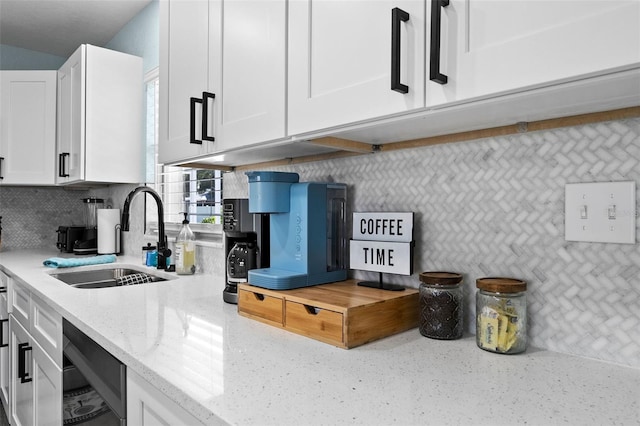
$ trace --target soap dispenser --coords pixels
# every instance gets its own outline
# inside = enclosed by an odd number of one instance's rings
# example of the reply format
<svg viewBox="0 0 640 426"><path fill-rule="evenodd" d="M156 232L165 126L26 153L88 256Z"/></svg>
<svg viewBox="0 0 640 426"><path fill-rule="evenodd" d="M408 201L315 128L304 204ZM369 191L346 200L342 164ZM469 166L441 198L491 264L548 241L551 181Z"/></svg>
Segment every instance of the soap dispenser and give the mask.
<svg viewBox="0 0 640 426"><path fill-rule="evenodd" d="M195 264L195 250L196 252L195 236L190 228L187 216L188 213L184 213L184 218L181 228L177 237L175 247L175 263L176 273L181 275L194 274L196 269Z"/></svg>

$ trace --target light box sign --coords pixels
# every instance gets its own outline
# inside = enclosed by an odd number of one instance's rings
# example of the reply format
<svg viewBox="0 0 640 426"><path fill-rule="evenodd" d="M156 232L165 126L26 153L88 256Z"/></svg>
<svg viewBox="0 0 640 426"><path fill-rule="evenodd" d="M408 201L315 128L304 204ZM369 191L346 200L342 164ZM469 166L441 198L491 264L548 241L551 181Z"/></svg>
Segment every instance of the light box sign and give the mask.
<svg viewBox="0 0 640 426"><path fill-rule="evenodd" d="M354 269L404 275L410 275L412 271L413 221L413 212L378 212L368 213L353 213L353 238L350 242L350 268Z"/></svg>

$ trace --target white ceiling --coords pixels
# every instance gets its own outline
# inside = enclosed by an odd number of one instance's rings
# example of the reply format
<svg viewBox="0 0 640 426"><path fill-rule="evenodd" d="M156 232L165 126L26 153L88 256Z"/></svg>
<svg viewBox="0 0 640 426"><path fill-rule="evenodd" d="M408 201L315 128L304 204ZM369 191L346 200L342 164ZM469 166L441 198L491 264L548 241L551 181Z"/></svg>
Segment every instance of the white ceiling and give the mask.
<svg viewBox="0 0 640 426"><path fill-rule="evenodd" d="M64 57L70 56L80 44L86 43L101 46L107 43L137 14L153 0L0 0L0 43Z"/></svg>

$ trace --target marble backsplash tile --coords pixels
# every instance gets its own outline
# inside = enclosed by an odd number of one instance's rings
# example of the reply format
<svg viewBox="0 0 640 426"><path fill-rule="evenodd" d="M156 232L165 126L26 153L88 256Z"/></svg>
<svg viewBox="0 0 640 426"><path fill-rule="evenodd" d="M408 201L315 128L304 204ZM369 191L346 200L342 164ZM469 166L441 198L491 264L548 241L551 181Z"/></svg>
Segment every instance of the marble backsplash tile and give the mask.
<svg viewBox="0 0 640 426"><path fill-rule="evenodd" d="M418 274L423 271L445 270L464 274L466 330L475 334L475 279L488 276L507 276L528 281L529 343L536 347L615 362L640 369L640 245L581 243L564 241L564 183L604 181L635 181L640 191L640 118L618 121L384 153L276 168L271 170L298 172L302 181L331 181L347 183L349 190L348 211L415 211L415 237L414 274L410 276L384 276L388 281L419 287ZM224 191L226 197L247 197L246 175L237 172L224 175ZM377 274L350 271L358 279L377 279Z"/></svg>
<svg viewBox="0 0 640 426"><path fill-rule="evenodd" d="M84 224L82 199L90 196L87 190L72 190L56 187L45 187L41 188L27 187L0 187L0 216L2 216L2 250L11 250L33 248L51 248L56 251L57 231L58 226L80 226Z"/></svg>
<svg viewBox="0 0 640 426"><path fill-rule="evenodd" d="M348 211L414 211L416 244L413 276L384 277L391 281L417 288L419 272L430 270L450 270L464 274L466 330L473 333L475 278L493 275L511 276L528 281L529 342L534 346L640 368L640 245L577 243L564 241L564 183L633 180L640 191L640 119L632 119L437 146L274 168L278 170L299 172L302 180L346 182L349 188ZM2 250L49 247L55 250L56 230L59 225L82 225L82 198L92 195L104 198L106 203L121 209L126 195L137 185L114 185L89 191L47 188L0 187L0 214L2 221ZM144 235L144 201L137 198L132 205L131 231L123 234L124 250L135 254L146 241ZM223 273L224 261L221 246L199 248L198 261L202 272ZM247 197L247 182L242 172L224 174L225 197ZM352 275L360 279L376 279L378 275L352 270Z"/></svg>

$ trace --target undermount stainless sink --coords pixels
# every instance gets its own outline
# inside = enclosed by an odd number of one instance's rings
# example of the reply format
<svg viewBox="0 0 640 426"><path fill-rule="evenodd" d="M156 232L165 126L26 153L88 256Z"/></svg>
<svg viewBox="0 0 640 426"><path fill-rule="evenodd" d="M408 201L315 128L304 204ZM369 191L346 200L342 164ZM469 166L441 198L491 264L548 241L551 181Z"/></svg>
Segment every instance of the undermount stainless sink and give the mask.
<svg viewBox="0 0 640 426"><path fill-rule="evenodd" d="M138 284L142 284L152 282L166 281L167 278L152 274L145 270L139 270L123 267L121 268L109 268L67 272L51 274L51 276L75 288L91 289Z"/></svg>

